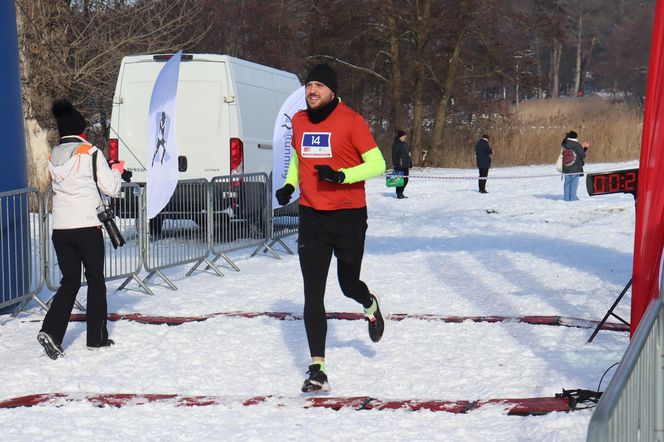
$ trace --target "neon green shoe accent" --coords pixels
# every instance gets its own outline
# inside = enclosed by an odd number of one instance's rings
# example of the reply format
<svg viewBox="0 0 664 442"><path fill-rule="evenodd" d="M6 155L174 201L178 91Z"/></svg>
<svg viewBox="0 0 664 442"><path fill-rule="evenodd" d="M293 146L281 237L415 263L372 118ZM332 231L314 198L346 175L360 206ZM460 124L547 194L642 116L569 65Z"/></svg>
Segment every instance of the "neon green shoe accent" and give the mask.
<svg viewBox="0 0 664 442"><path fill-rule="evenodd" d="M324 373L326 372L326 364L324 360L313 360L312 363L312 365L319 365L320 367L320 371Z"/></svg>
<svg viewBox="0 0 664 442"><path fill-rule="evenodd" d="M369 317L372 317L376 311L378 307L377 303L375 299L374 298L372 304L369 308L365 309L364 310L364 314Z"/></svg>

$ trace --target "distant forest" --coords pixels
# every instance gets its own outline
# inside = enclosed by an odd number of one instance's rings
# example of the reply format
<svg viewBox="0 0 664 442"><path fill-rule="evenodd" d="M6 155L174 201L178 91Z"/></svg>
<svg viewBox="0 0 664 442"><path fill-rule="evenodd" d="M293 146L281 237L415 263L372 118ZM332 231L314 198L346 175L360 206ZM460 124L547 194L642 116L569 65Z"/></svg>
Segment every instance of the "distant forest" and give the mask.
<svg viewBox="0 0 664 442"><path fill-rule="evenodd" d="M141 53L167 53L182 49L188 52L222 53L294 72L303 80L310 66L324 61L339 73L339 96L368 120L381 147L387 149L397 128L409 131L416 166L427 155L447 149L451 129L466 127L470 138L489 128L497 119L506 118L525 100L610 93L643 106L655 0L216 0L16 0L25 119L42 128L53 128L48 106L54 97L69 96L99 128L99 144L105 140L117 73L122 56Z"/></svg>

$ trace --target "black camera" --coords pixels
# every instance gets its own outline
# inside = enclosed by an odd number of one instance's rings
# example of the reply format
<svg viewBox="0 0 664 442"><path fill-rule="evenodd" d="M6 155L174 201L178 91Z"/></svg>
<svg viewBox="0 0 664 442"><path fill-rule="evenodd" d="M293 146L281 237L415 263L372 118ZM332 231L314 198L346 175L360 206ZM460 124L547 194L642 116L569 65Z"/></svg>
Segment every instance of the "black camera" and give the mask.
<svg viewBox="0 0 664 442"><path fill-rule="evenodd" d="M98 209L97 218L103 223L109 237L115 250L120 246L122 246L126 243L120 232L114 220L114 215L113 211L109 208L101 206Z"/></svg>

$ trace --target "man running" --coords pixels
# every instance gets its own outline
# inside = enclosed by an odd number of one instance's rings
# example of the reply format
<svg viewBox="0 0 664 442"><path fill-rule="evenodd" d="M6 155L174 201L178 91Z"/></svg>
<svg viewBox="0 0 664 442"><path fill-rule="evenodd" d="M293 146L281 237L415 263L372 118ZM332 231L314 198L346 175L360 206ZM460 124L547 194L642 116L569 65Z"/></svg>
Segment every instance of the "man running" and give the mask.
<svg viewBox="0 0 664 442"><path fill-rule="evenodd" d="M298 249L300 265L304 283L304 321L312 363L307 371L309 378L304 381L302 392L329 391L325 359L325 345L327 326L324 302L325 286L332 255L336 255L338 280L343 294L361 304L367 319L370 339L377 343L383 335L384 323L377 299L360 278L367 223L367 212L364 180L383 174L387 166L364 118L342 103L337 96L337 74L331 67L322 63L311 70L305 81L307 109L296 113L293 118L293 146L297 154L292 157L284 187L275 192L280 205L286 205L299 182L300 190Z"/></svg>

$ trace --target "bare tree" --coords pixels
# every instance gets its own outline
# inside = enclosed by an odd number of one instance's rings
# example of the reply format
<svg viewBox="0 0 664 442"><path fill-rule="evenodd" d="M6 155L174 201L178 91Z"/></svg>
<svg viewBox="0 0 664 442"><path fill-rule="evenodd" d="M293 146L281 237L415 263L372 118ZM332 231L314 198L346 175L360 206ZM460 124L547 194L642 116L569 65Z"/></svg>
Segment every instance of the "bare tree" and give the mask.
<svg viewBox="0 0 664 442"><path fill-rule="evenodd" d="M583 0L578 0L577 3L578 11L578 15L576 31L576 50L574 78L574 93L577 94L581 90L582 62L582 48L583 26Z"/></svg>
<svg viewBox="0 0 664 442"><path fill-rule="evenodd" d="M424 92L427 73L427 69L425 57L426 50L431 38L431 25L430 21L432 18L431 10L432 4L431 0L417 0L412 4L413 12L413 20L411 26L412 45L414 54L414 78L413 113L412 135L411 142L411 155L415 164L421 164L423 156L423 133L425 104L424 99Z"/></svg>
<svg viewBox="0 0 664 442"><path fill-rule="evenodd" d="M48 131L44 129L47 123L49 98L64 95L65 89L57 77L42 74L45 66L49 65L53 55L40 43L47 42L51 46L58 48L66 47L66 40L63 33L50 24L61 22L68 12L68 2L64 1L46 3L38 1L31 2L17 2L17 26L19 41L19 54L21 73L21 82L25 128L26 154L28 170L29 184L43 191L48 187L49 179L47 167L49 148Z"/></svg>
<svg viewBox="0 0 664 442"><path fill-rule="evenodd" d="M549 88L551 96L555 98L560 97L560 65L563 46L561 41L556 38L552 39L550 56L549 71L549 82L550 86Z"/></svg>
<svg viewBox="0 0 664 442"><path fill-rule="evenodd" d="M397 15L393 0L385 0L385 4L386 18L391 70L391 75L392 113L395 127L399 129L405 129L407 118L403 101L403 88L401 71L402 71L400 52L400 47L401 33L398 27L397 20Z"/></svg>
<svg viewBox="0 0 664 442"><path fill-rule="evenodd" d="M268 2L263 0L200 0L206 12L200 18L198 25L209 29L204 38L192 48L197 52L222 53L285 70L297 72L304 65L308 47L307 39L308 25L303 27L303 23L308 23L308 15L311 7L310 3L296 0L281 0Z"/></svg>
<svg viewBox="0 0 664 442"><path fill-rule="evenodd" d="M559 96L561 87L580 89L585 81L643 96L650 36L646 29L652 22L655 0L438 0L277 0L269 2L262 0L16 0L30 176L43 189L48 134L53 125L49 108L54 97L69 96L99 132L100 148L106 140L115 79L122 56L139 53L165 53L184 48L196 52L224 53L304 75L313 64L324 61L333 65L339 74L341 98L368 119L380 147L388 149L396 127L412 127L412 154L415 165L421 165L426 150L437 165L442 153L465 143L461 136L476 137L479 130L489 129L491 121L477 115L508 114L516 98Z"/></svg>
<svg viewBox="0 0 664 442"><path fill-rule="evenodd" d="M19 49L21 60L22 84L27 133L28 158L35 158L30 166L34 171L32 184L43 190L48 184L47 175L43 173L42 159L47 156L45 138L38 128L53 128L53 122L50 116L50 104L55 97L66 96L73 100L95 130L92 139L103 148L108 137L110 110L117 73L122 57L129 54L169 52L195 44L202 38L206 30L194 27L203 10L203 4L195 0L148 0L129 2L118 0L84 0L78 1L56 0L17 0L17 21L19 32Z"/></svg>
<svg viewBox="0 0 664 442"><path fill-rule="evenodd" d="M635 6L626 15L621 18L611 34L598 52L599 60L596 64L597 81L599 86L618 92L624 92L637 98L642 106L645 104L645 98L650 42L652 31L654 12L654 0Z"/></svg>

